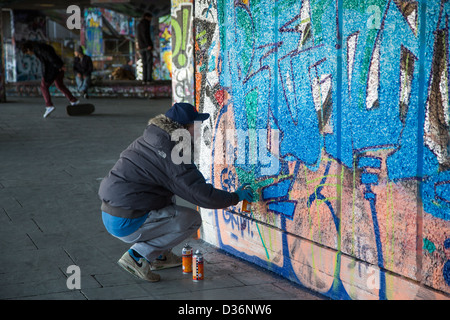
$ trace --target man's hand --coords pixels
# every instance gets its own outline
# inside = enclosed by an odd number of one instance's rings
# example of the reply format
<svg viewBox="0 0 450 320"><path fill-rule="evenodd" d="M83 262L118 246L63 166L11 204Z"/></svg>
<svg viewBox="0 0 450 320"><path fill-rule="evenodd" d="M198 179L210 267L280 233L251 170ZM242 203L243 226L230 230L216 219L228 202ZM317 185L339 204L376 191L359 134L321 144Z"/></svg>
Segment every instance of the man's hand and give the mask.
<svg viewBox="0 0 450 320"><path fill-rule="evenodd" d="M251 185L248 183L246 183L242 185L234 192L238 195L239 199L239 201L246 200L249 202L253 202L254 201L253 197L253 193L252 189L247 186Z"/></svg>

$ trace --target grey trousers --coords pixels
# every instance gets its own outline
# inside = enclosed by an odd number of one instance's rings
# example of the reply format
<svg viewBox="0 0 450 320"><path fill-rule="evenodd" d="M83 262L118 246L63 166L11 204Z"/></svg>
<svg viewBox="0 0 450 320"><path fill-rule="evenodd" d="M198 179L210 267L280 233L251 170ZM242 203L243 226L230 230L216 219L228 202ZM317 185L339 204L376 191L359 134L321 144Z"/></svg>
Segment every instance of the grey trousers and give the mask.
<svg viewBox="0 0 450 320"><path fill-rule="evenodd" d="M140 228L133 233L127 236L117 238L127 243L133 243L132 249L144 257L150 262L154 260L165 251L171 249L196 232L201 225L202 221L201 216L198 211L186 207L175 205L171 205L162 209L150 211L148 217Z"/></svg>

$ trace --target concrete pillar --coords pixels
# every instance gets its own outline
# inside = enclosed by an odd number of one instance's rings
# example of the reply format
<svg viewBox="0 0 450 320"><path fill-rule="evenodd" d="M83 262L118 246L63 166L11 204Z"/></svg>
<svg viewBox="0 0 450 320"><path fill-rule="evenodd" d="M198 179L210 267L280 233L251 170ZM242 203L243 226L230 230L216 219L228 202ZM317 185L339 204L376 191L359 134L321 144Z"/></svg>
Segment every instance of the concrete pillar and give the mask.
<svg viewBox="0 0 450 320"><path fill-rule="evenodd" d="M6 102L6 85L5 78L4 57L3 38L3 34L2 13L2 8L0 8L0 44L1 42L0 51L0 102Z"/></svg>

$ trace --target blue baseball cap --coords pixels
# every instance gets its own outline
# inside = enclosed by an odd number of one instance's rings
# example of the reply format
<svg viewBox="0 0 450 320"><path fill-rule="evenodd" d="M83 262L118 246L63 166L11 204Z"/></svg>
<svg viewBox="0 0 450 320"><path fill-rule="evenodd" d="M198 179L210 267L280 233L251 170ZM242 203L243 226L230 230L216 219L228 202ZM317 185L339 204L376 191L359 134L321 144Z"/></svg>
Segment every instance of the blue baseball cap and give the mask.
<svg viewBox="0 0 450 320"><path fill-rule="evenodd" d="M203 121L209 118L210 115L207 113L198 113L194 106L188 103L176 103L164 114L169 118L183 125L194 123L194 121Z"/></svg>

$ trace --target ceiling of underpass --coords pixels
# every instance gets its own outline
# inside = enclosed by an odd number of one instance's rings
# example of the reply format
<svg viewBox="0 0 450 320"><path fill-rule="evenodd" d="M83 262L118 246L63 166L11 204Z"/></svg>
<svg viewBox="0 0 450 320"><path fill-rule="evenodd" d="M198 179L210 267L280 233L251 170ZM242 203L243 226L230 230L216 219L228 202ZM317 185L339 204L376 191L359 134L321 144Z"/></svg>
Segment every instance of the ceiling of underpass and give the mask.
<svg viewBox="0 0 450 320"><path fill-rule="evenodd" d="M77 0L73 1L61 0L0 0L0 8L20 9L25 10L39 10L44 12L49 11L62 10L66 10L69 5L77 5L81 9L89 7L99 7L109 9L129 16L138 18L142 16L144 12L150 12L156 17L169 14L171 6L171 0Z"/></svg>

